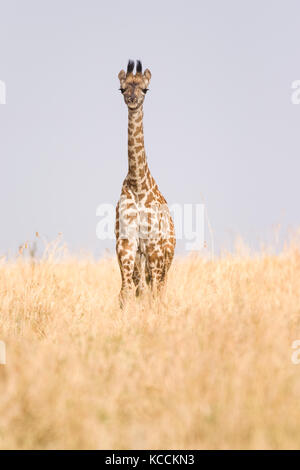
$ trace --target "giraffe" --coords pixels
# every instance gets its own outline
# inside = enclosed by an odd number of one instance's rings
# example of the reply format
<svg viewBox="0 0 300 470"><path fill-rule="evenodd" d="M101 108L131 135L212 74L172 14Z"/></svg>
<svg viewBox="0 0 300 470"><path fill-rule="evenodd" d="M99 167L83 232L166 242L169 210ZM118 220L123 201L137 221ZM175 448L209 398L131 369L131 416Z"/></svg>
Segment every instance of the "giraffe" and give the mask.
<svg viewBox="0 0 300 470"><path fill-rule="evenodd" d="M137 296L144 292L146 284L150 284L153 294L161 293L166 283L167 274L173 259L176 241L173 221L166 202L149 170L144 145L143 118L143 105L152 73L147 68L143 74L141 61L137 61L135 75L134 71L135 63L129 59L126 74L124 70L119 71L120 90L128 109L128 172L122 186L121 195L116 208L116 223L115 227L116 243L116 251L121 273L122 284L119 297L121 307L123 307L128 297L135 293Z"/></svg>

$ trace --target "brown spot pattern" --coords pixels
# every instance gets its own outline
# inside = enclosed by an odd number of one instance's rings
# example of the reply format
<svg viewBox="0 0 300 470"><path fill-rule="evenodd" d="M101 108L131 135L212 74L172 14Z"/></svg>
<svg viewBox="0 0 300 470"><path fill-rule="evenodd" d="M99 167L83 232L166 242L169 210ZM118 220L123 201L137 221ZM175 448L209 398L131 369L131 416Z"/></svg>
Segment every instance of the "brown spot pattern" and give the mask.
<svg viewBox="0 0 300 470"><path fill-rule="evenodd" d="M136 112L129 112L128 131L128 155L129 169L122 188L120 200L116 208L116 222L115 226L116 240L116 250L121 273L122 285L120 296L122 300L135 288L138 292L142 292L146 284L150 284L153 291L160 291L165 284L166 276L172 262L176 242L173 222L165 199L160 192L151 174L147 163L144 146L143 121L143 112L142 108ZM120 238L120 220L125 221L128 232L128 238ZM134 83L140 86L144 76L136 77L132 73L127 82ZM141 238L140 229L146 237ZM145 265L141 264L144 257ZM139 224L143 224L143 229Z"/></svg>

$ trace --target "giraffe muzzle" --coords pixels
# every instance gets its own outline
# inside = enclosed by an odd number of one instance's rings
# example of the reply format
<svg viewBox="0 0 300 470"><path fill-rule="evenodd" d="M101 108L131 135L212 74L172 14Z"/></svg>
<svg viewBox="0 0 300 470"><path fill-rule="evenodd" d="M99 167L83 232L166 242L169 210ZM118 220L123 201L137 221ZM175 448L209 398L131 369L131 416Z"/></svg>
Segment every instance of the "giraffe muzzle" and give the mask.
<svg viewBox="0 0 300 470"><path fill-rule="evenodd" d="M131 96L128 98L128 102L134 104L138 103L136 102L138 101L136 96Z"/></svg>

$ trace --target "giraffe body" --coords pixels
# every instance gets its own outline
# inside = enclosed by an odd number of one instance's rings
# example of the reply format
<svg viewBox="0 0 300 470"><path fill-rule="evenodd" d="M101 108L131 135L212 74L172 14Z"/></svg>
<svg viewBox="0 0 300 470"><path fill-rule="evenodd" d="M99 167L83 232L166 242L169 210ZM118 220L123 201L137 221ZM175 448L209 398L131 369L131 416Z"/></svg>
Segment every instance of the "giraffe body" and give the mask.
<svg viewBox="0 0 300 470"><path fill-rule="evenodd" d="M166 201L160 192L156 183L150 172L147 162L144 145L143 122L143 102L151 76L148 68L142 76L141 65L138 61L136 76L132 72L134 63L129 62L127 74L122 70L119 74L121 89L128 108L128 173L123 183L120 199L116 208L116 250L122 278L122 285L120 295L121 306L128 296L133 293L139 294L143 292L146 284L149 284L154 292L159 292L166 283L166 277L174 255L175 243L174 225Z"/></svg>

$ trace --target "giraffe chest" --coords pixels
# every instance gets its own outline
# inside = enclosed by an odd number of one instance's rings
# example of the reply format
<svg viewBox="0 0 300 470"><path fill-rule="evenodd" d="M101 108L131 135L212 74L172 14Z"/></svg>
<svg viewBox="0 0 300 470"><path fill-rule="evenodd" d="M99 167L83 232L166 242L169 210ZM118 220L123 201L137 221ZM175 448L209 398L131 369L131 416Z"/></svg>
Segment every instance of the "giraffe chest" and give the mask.
<svg viewBox="0 0 300 470"><path fill-rule="evenodd" d="M148 244L165 236L168 230L169 222L169 214L165 201L159 193L158 194L152 193L146 193L140 197L140 195L128 194L122 196L119 205L119 220L120 232L123 238L135 239L139 248L140 252L144 253Z"/></svg>

